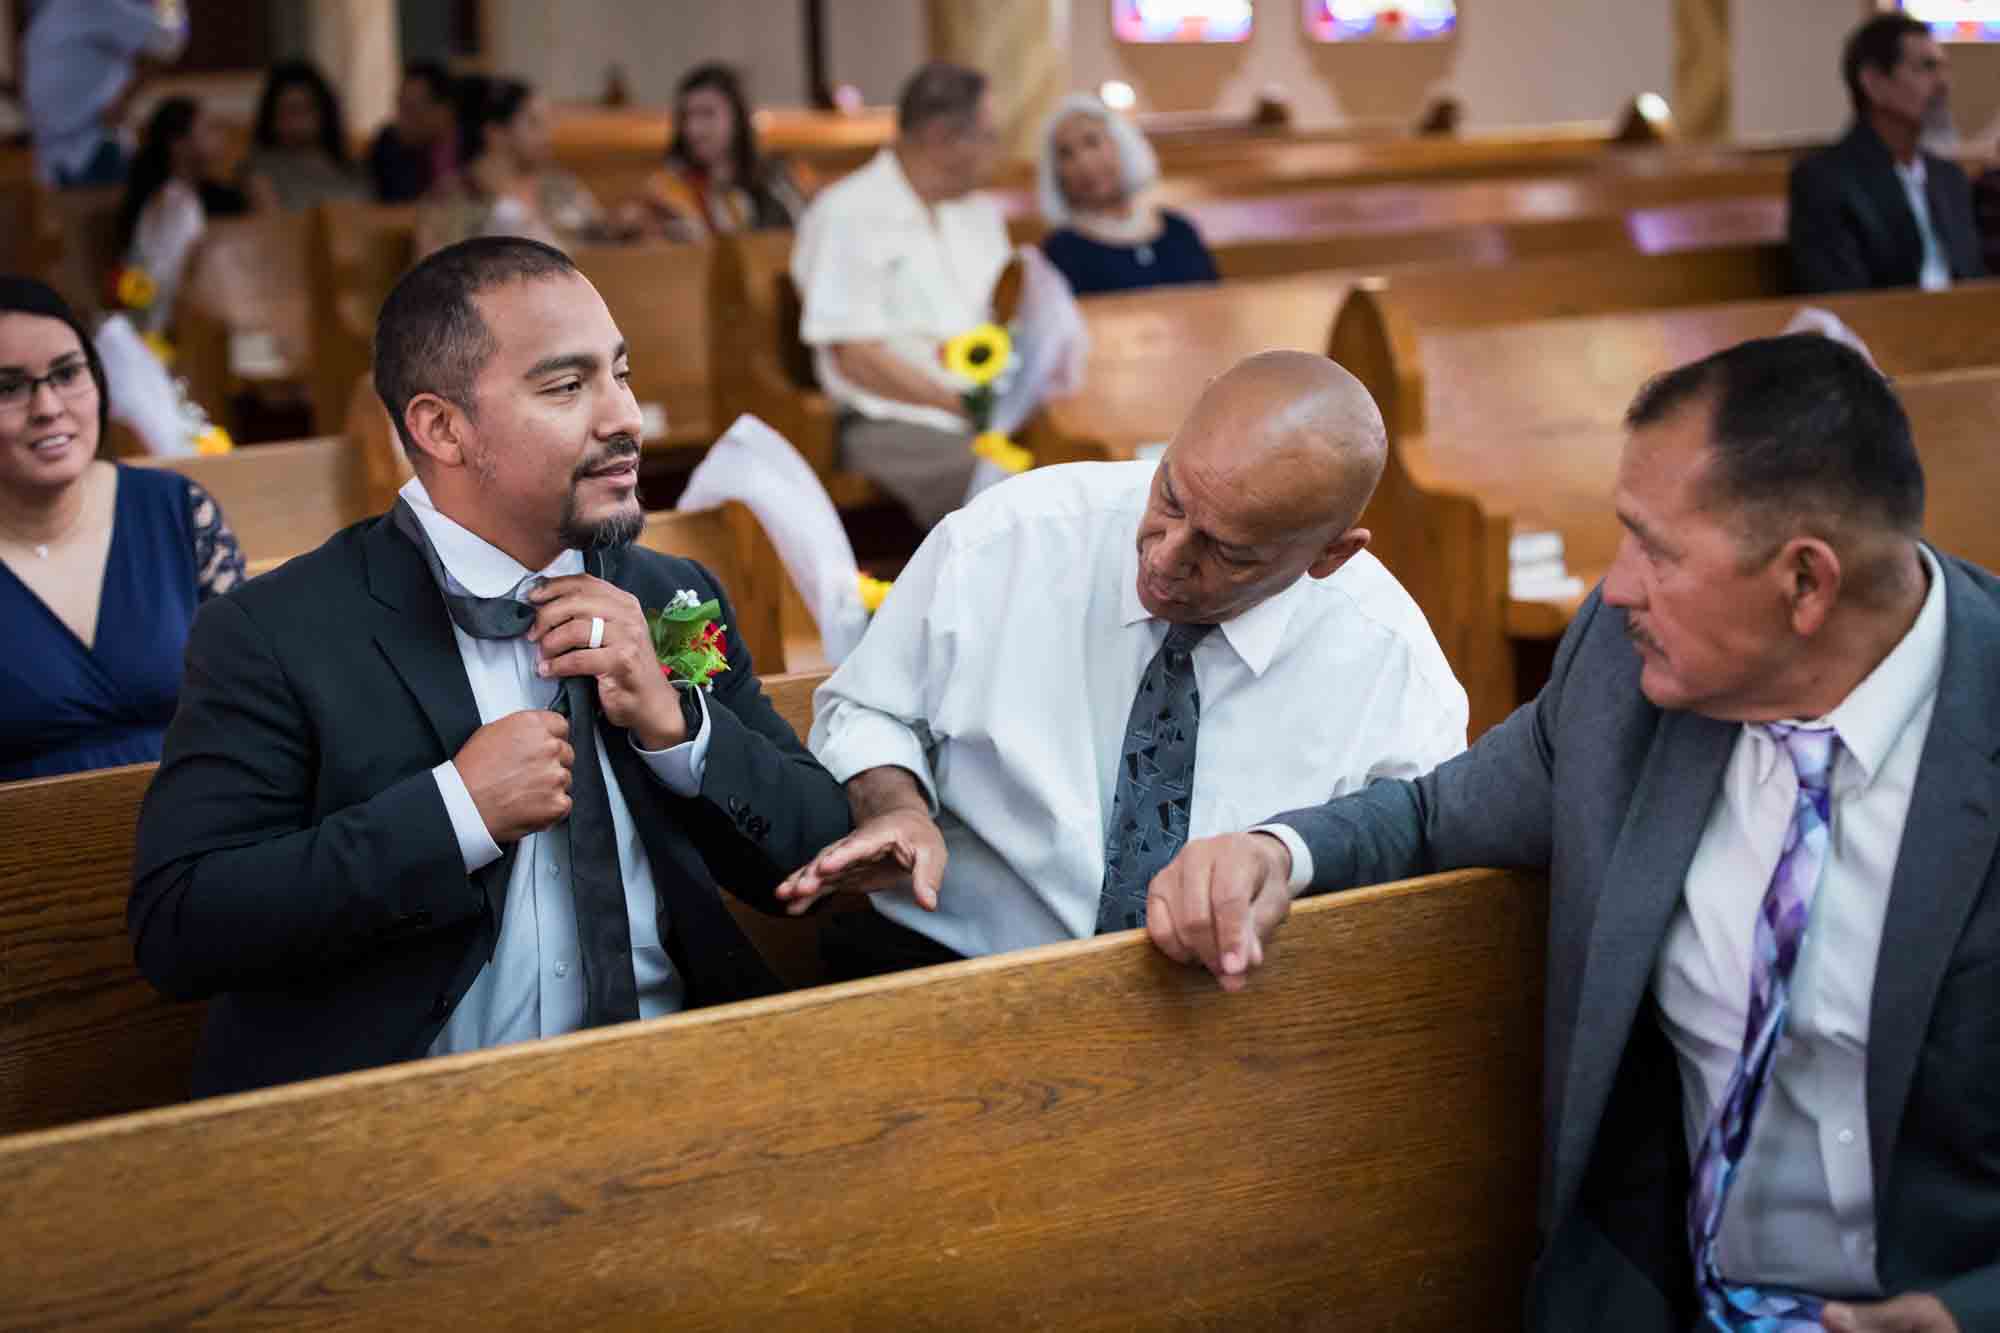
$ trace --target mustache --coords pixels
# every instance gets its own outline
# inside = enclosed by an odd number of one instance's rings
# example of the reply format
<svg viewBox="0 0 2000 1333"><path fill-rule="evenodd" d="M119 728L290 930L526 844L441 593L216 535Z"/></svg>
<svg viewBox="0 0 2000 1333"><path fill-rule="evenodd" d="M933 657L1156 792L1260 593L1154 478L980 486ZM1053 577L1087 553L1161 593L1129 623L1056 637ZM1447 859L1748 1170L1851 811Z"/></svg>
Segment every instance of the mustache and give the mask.
<svg viewBox="0 0 2000 1333"><path fill-rule="evenodd" d="M587 475L640 457L641 451L639 442L634 436L622 434L613 438L602 453L590 457L580 462L573 472L573 480L580 480Z"/></svg>
<svg viewBox="0 0 2000 1333"><path fill-rule="evenodd" d="M1660 651L1657 641L1632 619L1628 617L1623 628L1628 639L1632 642L1652 649L1656 652Z"/></svg>

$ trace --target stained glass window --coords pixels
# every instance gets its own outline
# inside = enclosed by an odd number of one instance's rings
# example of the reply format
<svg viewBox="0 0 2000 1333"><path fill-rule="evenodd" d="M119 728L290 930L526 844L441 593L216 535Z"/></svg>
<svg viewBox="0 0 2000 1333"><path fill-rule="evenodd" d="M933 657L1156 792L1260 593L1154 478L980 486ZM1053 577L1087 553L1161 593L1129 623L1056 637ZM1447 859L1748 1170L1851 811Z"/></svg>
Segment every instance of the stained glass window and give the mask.
<svg viewBox="0 0 2000 1333"><path fill-rule="evenodd" d="M1456 29L1457 7L1455 0L1304 0L1305 28L1311 39L1328 42L1365 39L1384 40L1427 40L1449 37Z"/></svg>
<svg viewBox="0 0 2000 1333"><path fill-rule="evenodd" d="M1900 7L1913 17L1930 25L1935 36L1942 41L2000 41L2000 0L1904 0Z"/></svg>
<svg viewBox="0 0 2000 1333"><path fill-rule="evenodd" d="M1120 41L1143 43L1193 42L1197 43L1242 42L1249 38L1253 23L1252 0L1113 0L1113 30Z"/></svg>

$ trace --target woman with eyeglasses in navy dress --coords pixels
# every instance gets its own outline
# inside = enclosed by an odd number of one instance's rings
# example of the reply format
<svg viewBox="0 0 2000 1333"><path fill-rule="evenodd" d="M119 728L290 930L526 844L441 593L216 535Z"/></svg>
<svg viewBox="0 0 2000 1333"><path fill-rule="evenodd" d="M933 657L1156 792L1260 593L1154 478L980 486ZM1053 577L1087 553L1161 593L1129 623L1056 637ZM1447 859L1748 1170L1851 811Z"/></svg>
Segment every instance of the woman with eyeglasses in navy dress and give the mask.
<svg viewBox="0 0 2000 1333"><path fill-rule="evenodd" d="M0 782L156 760L177 703L189 627L200 604L233 588L244 576L243 558L214 500L194 482L169 470L121 466L96 458L108 425L108 394L101 362L84 329L62 299L38 281L0 277L0 627Z"/></svg>

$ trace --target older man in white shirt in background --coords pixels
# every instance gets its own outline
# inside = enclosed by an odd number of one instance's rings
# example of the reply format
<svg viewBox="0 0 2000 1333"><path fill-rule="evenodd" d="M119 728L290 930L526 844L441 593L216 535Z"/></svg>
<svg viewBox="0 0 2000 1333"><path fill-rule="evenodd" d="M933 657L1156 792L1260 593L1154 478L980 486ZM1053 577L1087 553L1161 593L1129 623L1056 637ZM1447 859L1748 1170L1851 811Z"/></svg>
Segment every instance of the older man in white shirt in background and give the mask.
<svg viewBox="0 0 2000 1333"><path fill-rule="evenodd" d="M861 644L818 694L811 749L848 791L858 827L779 888L796 910L832 891L873 891L872 910L832 914L823 937L830 971L844 978L1036 945L1144 924L1147 883L1189 837L1242 829L1294 797L1350 792L1377 778L1413 776L1464 748L1468 704L1419 608L1366 547L1358 521L1386 463L1383 423L1365 388L1327 358L1276 351L1248 359L1210 385L1160 462L1058 466L1013 479L940 524L913 559Z"/></svg>
<svg viewBox="0 0 2000 1333"><path fill-rule="evenodd" d="M840 439L843 464L868 476L903 503L925 529L962 503L976 463L968 450L974 432L961 411L962 384L944 370L939 353L943 342L990 320L994 286L1012 254L1005 223L994 201L973 193L991 164L998 140L983 74L942 62L924 66L909 80L898 100L898 139L864 167L824 190L800 219L790 269L802 297L801 339L814 349L818 381L843 410Z"/></svg>

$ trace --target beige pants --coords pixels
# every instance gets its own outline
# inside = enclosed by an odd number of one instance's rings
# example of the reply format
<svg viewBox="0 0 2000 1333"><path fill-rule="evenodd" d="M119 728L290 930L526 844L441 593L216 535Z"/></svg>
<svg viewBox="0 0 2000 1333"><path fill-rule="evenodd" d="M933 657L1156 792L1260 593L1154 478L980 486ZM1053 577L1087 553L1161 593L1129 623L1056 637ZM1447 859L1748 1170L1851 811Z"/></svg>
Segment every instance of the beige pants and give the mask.
<svg viewBox="0 0 2000 1333"><path fill-rule="evenodd" d="M916 522L927 531L946 515L961 506L978 460L971 454L969 433L947 432L904 421L868 418L852 413L843 419L840 430L842 466L867 476L909 509Z"/></svg>

